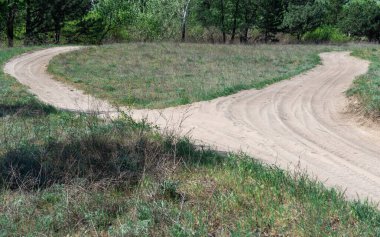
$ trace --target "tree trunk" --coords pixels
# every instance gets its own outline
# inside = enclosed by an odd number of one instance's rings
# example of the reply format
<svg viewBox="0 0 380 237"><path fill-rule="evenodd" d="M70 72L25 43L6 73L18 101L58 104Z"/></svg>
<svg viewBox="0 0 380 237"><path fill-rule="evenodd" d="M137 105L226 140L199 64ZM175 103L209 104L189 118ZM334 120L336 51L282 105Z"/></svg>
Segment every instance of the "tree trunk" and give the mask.
<svg viewBox="0 0 380 237"><path fill-rule="evenodd" d="M244 21L244 29L243 34L241 38L241 43L248 43L248 35L250 27L253 25L253 19L255 19L254 15L256 11L252 11L252 8L250 13L250 10L246 7L245 6ZM250 1L249 1L245 4L254 4Z"/></svg>
<svg viewBox="0 0 380 237"><path fill-rule="evenodd" d="M248 37L249 29L247 26L244 30L244 34L240 36L242 37L241 38L240 42L243 43L248 43Z"/></svg>
<svg viewBox="0 0 380 237"><path fill-rule="evenodd" d="M53 17L54 23L54 42L55 44L59 44L60 42L61 35L61 31L62 25L61 27L61 22L63 22L63 19L60 19L60 17L55 17L54 19Z"/></svg>
<svg viewBox="0 0 380 237"><path fill-rule="evenodd" d="M32 29L31 12L31 7L30 0L26 0L26 16L25 20L26 24L26 34L24 42L24 45L30 45L32 41Z"/></svg>
<svg viewBox="0 0 380 237"><path fill-rule="evenodd" d="M55 42L53 43L58 44L60 43L61 30L61 28L60 24L56 24L55 27L55 33L54 38Z"/></svg>
<svg viewBox="0 0 380 237"><path fill-rule="evenodd" d="M15 3L13 2L12 4L11 0L8 0L8 12L6 25L7 29L7 33L8 47L13 47L14 45L14 24L17 8Z"/></svg>
<svg viewBox="0 0 380 237"><path fill-rule="evenodd" d="M184 42L186 39L186 29L187 21L188 11L189 5L191 0L186 0L186 2L183 10L182 27L182 41Z"/></svg>
<svg viewBox="0 0 380 237"><path fill-rule="evenodd" d="M224 0L221 0L221 21L222 31L223 39L223 43L226 43L226 39L225 24L225 20L224 5Z"/></svg>
<svg viewBox="0 0 380 237"><path fill-rule="evenodd" d="M235 39L237 24L237 19L238 15L239 5L240 0L236 0L234 15L233 26L231 38L230 43L233 43Z"/></svg>
<svg viewBox="0 0 380 237"><path fill-rule="evenodd" d="M297 41L300 42L301 42L301 38L302 34L301 33L297 33Z"/></svg>

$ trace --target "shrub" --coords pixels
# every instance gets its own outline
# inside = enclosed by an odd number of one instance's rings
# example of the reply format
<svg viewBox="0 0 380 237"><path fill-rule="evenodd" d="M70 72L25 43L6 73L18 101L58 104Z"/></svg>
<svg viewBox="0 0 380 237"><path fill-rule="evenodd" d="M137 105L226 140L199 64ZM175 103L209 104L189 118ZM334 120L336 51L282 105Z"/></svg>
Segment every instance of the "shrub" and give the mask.
<svg viewBox="0 0 380 237"><path fill-rule="evenodd" d="M305 33L303 37L303 41L309 42L320 43L328 43L326 42L335 43L344 43L349 41L350 39L351 38L342 33L339 29L329 26L324 26L318 28L313 31Z"/></svg>

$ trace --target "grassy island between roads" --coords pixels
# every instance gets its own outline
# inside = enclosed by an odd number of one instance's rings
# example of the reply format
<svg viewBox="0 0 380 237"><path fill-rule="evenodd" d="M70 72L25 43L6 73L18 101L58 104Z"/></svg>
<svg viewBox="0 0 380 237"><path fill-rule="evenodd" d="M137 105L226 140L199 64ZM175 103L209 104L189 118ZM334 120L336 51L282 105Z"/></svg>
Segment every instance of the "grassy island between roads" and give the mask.
<svg viewBox="0 0 380 237"><path fill-rule="evenodd" d="M97 47L92 47L79 51L58 56L50 63L49 70L58 78L100 98L106 99L118 105L125 105L140 108L161 108L217 98L217 97L229 95L245 89L260 88L278 81L289 78L314 67L321 62L317 53L329 50L329 46L316 46L312 47L296 45L283 46L279 45L233 46L202 44L141 43L132 43Z"/></svg>

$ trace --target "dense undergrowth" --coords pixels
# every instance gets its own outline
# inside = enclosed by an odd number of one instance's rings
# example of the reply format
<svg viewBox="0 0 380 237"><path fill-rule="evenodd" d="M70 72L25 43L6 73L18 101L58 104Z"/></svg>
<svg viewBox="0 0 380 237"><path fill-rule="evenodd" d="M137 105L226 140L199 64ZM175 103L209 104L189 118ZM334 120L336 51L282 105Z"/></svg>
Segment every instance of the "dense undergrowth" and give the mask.
<svg viewBox="0 0 380 237"><path fill-rule="evenodd" d="M358 78L354 83L352 88L348 91L348 95L355 96L359 99L360 103L360 107L362 111L363 111L373 118L379 120L380 116L380 46L375 46L366 48L359 49L353 50L353 55L370 61L371 63L368 73Z"/></svg>
<svg viewBox="0 0 380 237"><path fill-rule="evenodd" d="M371 204L364 202L346 201L342 193L334 189L327 189L321 183L312 180L300 172L291 174L272 166L268 166L243 155L217 153L204 147L195 147L189 139L179 138L169 133L158 133L155 128L143 122L137 123L126 115L112 122L103 121L92 115L63 112L41 104L20 85L0 71L0 83L2 92L0 96L0 209L0 236L61 236L65 235L88 236L380 236L380 214ZM28 49L16 49L1 55L1 65L11 57Z"/></svg>

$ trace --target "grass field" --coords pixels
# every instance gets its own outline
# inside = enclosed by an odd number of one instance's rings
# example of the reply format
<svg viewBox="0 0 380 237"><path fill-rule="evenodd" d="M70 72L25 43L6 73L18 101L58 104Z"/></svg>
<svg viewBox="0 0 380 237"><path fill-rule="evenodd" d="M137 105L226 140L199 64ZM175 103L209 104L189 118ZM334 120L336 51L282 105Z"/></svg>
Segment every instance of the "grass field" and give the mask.
<svg viewBox="0 0 380 237"><path fill-rule="evenodd" d="M49 66L49 70L59 78L68 82L92 95L108 100L118 105L126 105L138 108L160 108L207 100L235 93L244 89L260 88L280 80L289 78L315 66L320 62L318 53L333 48L326 46L273 45L239 46L207 45L198 44L136 43L132 44L120 44L108 46L94 47L56 57Z"/></svg>
<svg viewBox="0 0 380 237"><path fill-rule="evenodd" d="M371 63L370 68L368 73L358 78L355 82L352 88L348 91L348 95L355 96L360 100L363 111L372 117L378 120L380 117L380 46L374 46L367 48L361 49L357 49L353 51L353 55L369 60Z"/></svg>
<svg viewBox="0 0 380 237"><path fill-rule="evenodd" d="M2 191L0 206L0 226L3 232L3 236L20 235L39 236L43 235L110 236L286 236L378 236L380 232L379 224L380 214L373 207L353 202L346 202L338 192L326 189L319 183L310 181L304 176L293 177L280 170L264 166L250 159L233 156L217 160L215 156L202 156L209 159L209 163L188 163L158 178L149 173L136 184L131 185L126 181L113 185L104 180L97 183L81 180L63 185L56 184L48 188L37 191Z"/></svg>
<svg viewBox="0 0 380 237"><path fill-rule="evenodd" d="M196 149L188 139L160 134L147 124L134 122L128 116L112 122L105 122L95 117L62 112L41 104L13 79L0 73L0 236L61 236L65 235L84 236L316 236L380 236L380 214L374 206L365 202L346 201L338 190L325 188L321 183L311 180L301 173L292 175L275 167L263 165L251 158L236 154L222 155L206 149ZM0 66L15 55L32 49L0 50Z"/></svg>

